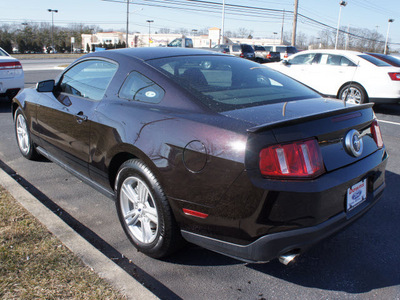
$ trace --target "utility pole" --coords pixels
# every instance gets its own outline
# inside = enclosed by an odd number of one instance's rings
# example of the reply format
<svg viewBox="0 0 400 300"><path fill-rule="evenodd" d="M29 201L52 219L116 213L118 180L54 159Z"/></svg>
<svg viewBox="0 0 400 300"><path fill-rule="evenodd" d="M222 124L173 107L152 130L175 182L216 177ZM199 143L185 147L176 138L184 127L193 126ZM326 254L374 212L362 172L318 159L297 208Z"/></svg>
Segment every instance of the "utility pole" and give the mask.
<svg viewBox="0 0 400 300"><path fill-rule="evenodd" d="M223 0L222 11L222 24L221 24L222 26L220 34L220 38L218 44L224 44L224 31L225 15L225 0Z"/></svg>
<svg viewBox="0 0 400 300"><path fill-rule="evenodd" d="M280 44L283 45L283 40L284 26L285 12L285 8L283 11L282 19L281 34L281 39Z"/></svg>
<svg viewBox="0 0 400 300"><path fill-rule="evenodd" d="M126 48L129 48L128 40L129 28L129 3L130 5L129 1L131 0L127 0L127 14L126 29Z"/></svg>
<svg viewBox="0 0 400 300"><path fill-rule="evenodd" d="M297 23L298 5L298 0L295 0L294 7L294 14L293 23L292 38L291 45L294 46L295 46L296 42L296 35Z"/></svg>

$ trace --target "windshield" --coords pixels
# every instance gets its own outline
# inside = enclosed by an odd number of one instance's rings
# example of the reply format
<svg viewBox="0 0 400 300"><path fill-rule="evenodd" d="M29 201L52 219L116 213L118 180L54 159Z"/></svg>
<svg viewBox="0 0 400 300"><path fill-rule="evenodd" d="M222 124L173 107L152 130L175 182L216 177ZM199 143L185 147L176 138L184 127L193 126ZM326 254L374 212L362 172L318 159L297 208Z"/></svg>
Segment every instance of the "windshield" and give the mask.
<svg viewBox="0 0 400 300"><path fill-rule="evenodd" d="M183 56L149 60L146 62L148 63L161 71L176 82L183 88L187 90L213 110L219 112L272 103L313 98L319 98L320 95L299 83L280 73L245 59L227 56Z"/></svg>

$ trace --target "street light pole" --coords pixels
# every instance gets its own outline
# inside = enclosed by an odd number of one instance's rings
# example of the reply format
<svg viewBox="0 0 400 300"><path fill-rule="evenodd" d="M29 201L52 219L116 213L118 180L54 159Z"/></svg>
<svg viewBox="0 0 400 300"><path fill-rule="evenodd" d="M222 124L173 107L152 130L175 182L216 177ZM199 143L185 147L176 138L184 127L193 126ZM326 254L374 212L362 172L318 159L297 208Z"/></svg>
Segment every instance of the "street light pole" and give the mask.
<svg viewBox="0 0 400 300"><path fill-rule="evenodd" d="M394 19L388 19L388 25L386 38L384 50L384 54L387 54L387 49L388 41L390 26L391 23L394 22Z"/></svg>
<svg viewBox="0 0 400 300"><path fill-rule="evenodd" d="M149 23L149 35L148 39L149 43L149 48L150 46L150 38L151 30L150 26L153 21L154 23L154 20L147 20L145 21Z"/></svg>
<svg viewBox="0 0 400 300"><path fill-rule="evenodd" d="M340 1L340 7L338 20L337 31L336 36L335 49L337 49L338 40L340 25L341 12L342 8L343 7L347 5L346 1Z"/></svg>
<svg viewBox="0 0 400 300"><path fill-rule="evenodd" d="M47 11L52 13L52 23L51 38L51 46L54 53L55 48L54 50L54 47L53 37L54 31L54 13L58 13L58 10L51 9L47 9L49 10Z"/></svg>

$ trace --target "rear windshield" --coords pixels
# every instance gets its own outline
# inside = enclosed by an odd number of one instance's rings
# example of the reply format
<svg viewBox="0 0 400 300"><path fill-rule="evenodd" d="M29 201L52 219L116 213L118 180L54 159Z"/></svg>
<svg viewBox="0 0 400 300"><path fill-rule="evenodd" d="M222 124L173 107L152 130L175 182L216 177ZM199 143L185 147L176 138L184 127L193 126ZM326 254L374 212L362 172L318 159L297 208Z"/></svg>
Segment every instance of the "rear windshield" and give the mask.
<svg viewBox="0 0 400 300"><path fill-rule="evenodd" d="M254 51L254 50L250 45L244 44L240 47L242 47L242 51L245 52L253 53Z"/></svg>
<svg viewBox="0 0 400 300"><path fill-rule="evenodd" d="M364 54L366 55L357 55L360 57L364 59L377 66L381 67L391 66L391 65L383 61L372 56L368 55Z"/></svg>
<svg viewBox="0 0 400 300"><path fill-rule="evenodd" d="M272 103L290 101L313 98L320 98L320 95L299 83L280 73L251 61L240 58L227 56L181 56L150 60L146 61L165 74L177 83L184 89L188 90L191 94L213 110L219 112Z"/></svg>

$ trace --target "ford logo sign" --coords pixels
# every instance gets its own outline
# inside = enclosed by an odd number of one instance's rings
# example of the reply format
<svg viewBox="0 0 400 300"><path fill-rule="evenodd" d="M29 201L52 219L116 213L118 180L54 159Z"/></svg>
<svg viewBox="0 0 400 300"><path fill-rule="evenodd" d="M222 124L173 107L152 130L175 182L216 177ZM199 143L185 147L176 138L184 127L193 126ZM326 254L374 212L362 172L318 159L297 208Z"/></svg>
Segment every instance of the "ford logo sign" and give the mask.
<svg viewBox="0 0 400 300"><path fill-rule="evenodd" d="M347 152L351 155L355 157L360 157L363 151L363 141L361 136L359 132L358 131L353 129L348 132L345 137L345 148Z"/></svg>
<svg viewBox="0 0 400 300"><path fill-rule="evenodd" d="M362 192L363 191L360 190L356 191L354 194L353 192L352 199L355 200L361 196Z"/></svg>

